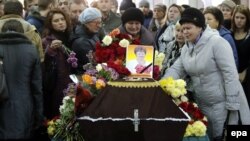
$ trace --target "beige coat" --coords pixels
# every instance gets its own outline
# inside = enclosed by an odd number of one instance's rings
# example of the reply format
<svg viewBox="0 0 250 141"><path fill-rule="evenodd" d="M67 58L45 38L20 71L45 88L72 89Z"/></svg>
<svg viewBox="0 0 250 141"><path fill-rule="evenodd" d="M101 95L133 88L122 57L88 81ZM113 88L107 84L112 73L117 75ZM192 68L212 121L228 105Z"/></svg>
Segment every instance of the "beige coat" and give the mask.
<svg viewBox="0 0 250 141"><path fill-rule="evenodd" d="M30 39L37 49L40 57L41 62L43 62L44 58L44 53L42 45L42 41L40 36L35 27L35 26L32 25L24 20L21 16L17 15L9 14L11 15L6 15L1 17L0 20L0 31L2 31L2 27L6 21L11 20L9 19L14 19L20 21L23 26L24 30L24 34Z"/></svg>

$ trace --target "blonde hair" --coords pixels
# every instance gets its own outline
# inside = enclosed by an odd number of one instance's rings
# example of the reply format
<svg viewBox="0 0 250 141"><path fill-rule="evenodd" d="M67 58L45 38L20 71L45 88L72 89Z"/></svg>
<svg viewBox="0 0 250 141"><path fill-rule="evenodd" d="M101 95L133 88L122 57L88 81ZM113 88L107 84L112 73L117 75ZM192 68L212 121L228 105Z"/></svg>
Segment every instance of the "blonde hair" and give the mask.
<svg viewBox="0 0 250 141"><path fill-rule="evenodd" d="M178 20L175 25L175 29L177 29L181 28L181 25Z"/></svg>

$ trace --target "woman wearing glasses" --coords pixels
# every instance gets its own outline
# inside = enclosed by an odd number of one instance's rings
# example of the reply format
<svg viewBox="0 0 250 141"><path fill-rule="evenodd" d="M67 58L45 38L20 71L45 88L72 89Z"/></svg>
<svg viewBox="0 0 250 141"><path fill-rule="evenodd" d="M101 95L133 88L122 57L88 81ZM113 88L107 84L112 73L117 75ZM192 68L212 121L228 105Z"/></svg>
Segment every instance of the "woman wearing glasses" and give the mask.
<svg viewBox="0 0 250 141"><path fill-rule="evenodd" d="M78 74L82 74L84 72L83 67L83 65L87 64L89 61L86 55L91 51L95 50L95 45L99 40L99 34L98 34L101 28L102 24L102 22L101 17L102 17L101 13L98 9L94 8L87 8L80 14L79 18L79 22L82 23L76 27L71 38L72 48L73 50L76 54L76 58L78 58L78 67L75 71L74 73Z"/></svg>

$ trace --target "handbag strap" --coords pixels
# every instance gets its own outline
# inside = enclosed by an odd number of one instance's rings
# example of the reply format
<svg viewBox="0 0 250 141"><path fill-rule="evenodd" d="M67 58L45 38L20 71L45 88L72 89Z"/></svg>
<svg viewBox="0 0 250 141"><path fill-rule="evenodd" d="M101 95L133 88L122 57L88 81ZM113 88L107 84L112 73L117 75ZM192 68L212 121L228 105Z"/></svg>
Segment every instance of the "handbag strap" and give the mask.
<svg viewBox="0 0 250 141"><path fill-rule="evenodd" d="M2 60L3 56L3 47L0 47L0 60Z"/></svg>
<svg viewBox="0 0 250 141"><path fill-rule="evenodd" d="M237 110L238 116L238 125L242 125L241 116L240 117L240 112L241 111ZM228 111L226 120L225 121L224 126L228 125L229 119L230 111Z"/></svg>

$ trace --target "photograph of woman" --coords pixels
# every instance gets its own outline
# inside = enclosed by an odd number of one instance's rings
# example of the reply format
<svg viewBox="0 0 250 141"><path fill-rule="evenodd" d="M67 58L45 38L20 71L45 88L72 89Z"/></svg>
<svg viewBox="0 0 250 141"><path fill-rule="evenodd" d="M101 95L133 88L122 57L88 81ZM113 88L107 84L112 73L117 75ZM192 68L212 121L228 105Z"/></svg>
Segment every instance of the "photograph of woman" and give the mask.
<svg viewBox="0 0 250 141"><path fill-rule="evenodd" d="M127 50L128 55L127 56L127 60L128 60L126 65L127 67L130 71L132 75L146 74L152 76L153 64L153 52L152 54L153 47L149 46L143 46L139 45L137 46L132 46L128 47L128 52ZM148 59L146 58L147 56L148 58ZM135 57L130 57L133 56Z"/></svg>

